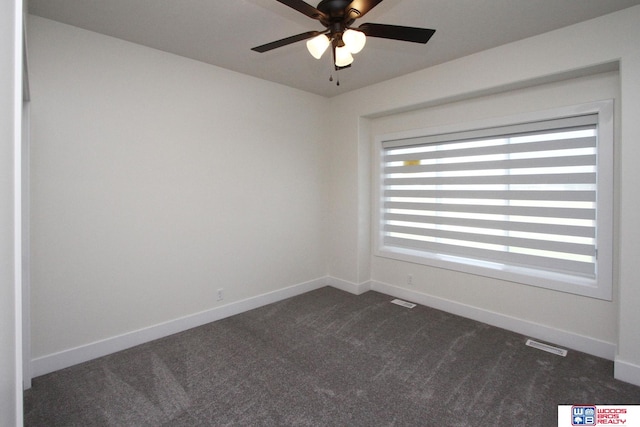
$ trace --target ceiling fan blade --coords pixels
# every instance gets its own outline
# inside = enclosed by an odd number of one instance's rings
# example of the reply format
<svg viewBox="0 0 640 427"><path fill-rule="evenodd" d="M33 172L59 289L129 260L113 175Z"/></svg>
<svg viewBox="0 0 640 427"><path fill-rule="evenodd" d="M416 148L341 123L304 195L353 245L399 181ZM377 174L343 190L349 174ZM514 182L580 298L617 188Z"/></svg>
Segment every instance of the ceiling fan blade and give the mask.
<svg viewBox="0 0 640 427"><path fill-rule="evenodd" d="M251 50L261 53L265 52L297 42L311 38L324 33L323 31L311 31L292 36L252 48Z"/></svg>
<svg viewBox="0 0 640 427"><path fill-rule="evenodd" d="M391 25L370 23L366 23L357 28L367 36L405 41L419 43L427 43L436 30L429 29Z"/></svg>
<svg viewBox="0 0 640 427"><path fill-rule="evenodd" d="M327 20L329 17L324 13L312 6L302 0L276 0L279 2L304 14L313 19L320 20Z"/></svg>
<svg viewBox="0 0 640 427"><path fill-rule="evenodd" d="M369 11L383 1L381 0L353 0L346 8L347 13L350 19L355 19L360 18L366 14Z"/></svg>

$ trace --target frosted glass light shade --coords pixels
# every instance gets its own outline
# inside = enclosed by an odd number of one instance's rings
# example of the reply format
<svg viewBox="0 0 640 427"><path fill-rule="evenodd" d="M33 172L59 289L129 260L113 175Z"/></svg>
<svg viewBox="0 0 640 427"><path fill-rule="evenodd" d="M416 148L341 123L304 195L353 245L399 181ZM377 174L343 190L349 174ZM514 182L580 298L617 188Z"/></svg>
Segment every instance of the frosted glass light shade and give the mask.
<svg viewBox="0 0 640 427"><path fill-rule="evenodd" d="M335 52L335 65L339 67L343 67L348 65L352 63L354 59L353 58L349 50L346 46L341 47L336 47Z"/></svg>
<svg viewBox="0 0 640 427"><path fill-rule="evenodd" d="M351 29L347 29L343 34L342 39L346 46L352 54L356 54L362 50L366 42L366 38L365 34L360 31L355 30Z"/></svg>
<svg viewBox="0 0 640 427"><path fill-rule="evenodd" d="M307 41L306 45L308 50L313 57L317 59L320 59L324 52L327 48L329 46L330 42L329 38L325 35L321 34Z"/></svg>

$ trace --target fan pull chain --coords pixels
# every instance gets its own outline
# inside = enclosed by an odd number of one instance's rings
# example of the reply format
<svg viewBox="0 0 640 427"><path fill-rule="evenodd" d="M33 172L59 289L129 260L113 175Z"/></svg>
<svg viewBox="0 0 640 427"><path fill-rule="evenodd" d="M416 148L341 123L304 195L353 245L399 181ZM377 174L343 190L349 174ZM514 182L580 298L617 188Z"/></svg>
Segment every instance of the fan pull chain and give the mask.
<svg viewBox="0 0 640 427"><path fill-rule="evenodd" d="M336 70L336 85L339 86L340 86L339 75L339 73L337 69ZM329 81L332 82L333 82L334 78L333 77L333 72L331 72L330 75Z"/></svg>
<svg viewBox="0 0 640 427"><path fill-rule="evenodd" d="M336 86L340 86L338 69L336 68L335 63L335 48L333 48L333 53L331 63L331 69L330 74L329 81L332 82L334 81L333 74L333 70L337 71L336 72Z"/></svg>

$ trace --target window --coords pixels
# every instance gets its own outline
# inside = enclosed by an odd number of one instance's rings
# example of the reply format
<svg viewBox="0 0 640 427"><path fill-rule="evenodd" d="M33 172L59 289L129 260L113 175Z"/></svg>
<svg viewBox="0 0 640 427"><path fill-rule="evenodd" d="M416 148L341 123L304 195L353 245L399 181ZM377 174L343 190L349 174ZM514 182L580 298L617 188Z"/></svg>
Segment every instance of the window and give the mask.
<svg viewBox="0 0 640 427"><path fill-rule="evenodd" d="M606 299L611 299L612 263L612 222L613 142L612 101L591 104L497 121L476 124L473 128L453 128L377 138L380 165L376 254L384 256Z"/></svg>

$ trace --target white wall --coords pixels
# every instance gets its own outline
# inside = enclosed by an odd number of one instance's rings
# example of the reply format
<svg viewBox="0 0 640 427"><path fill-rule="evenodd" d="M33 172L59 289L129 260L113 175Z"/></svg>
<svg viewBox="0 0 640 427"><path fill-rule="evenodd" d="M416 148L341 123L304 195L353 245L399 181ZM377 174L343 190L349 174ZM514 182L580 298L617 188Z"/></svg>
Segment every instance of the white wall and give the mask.
<svg viewBox="0 0 640 427"><path fill-rule="evenodd" d="M323 131L328 113L328 102L321 97L37 17L30 17L29 29L32 141L31 157L32 353L35 360L180 318L325 277L326 271L325 225L327 194ZM217 288L224 288L224 301L216 302Z"/></svg>
<svg viewBox="0 0 640 427"><path fill-rule="evenodd" d="M20 226L19 211L16 207L19 203L19 148L21 144L21 111L22 89L21 77L22 63L22 1L1 0L0 5L0 82L0 426L15 426L22 425L21 337L20 306L20 254L16 239L20 238L19 230Z"/></svg>
<svg viewBox="0 0 640 427"><path fill-rule="evenodd" d="M636 165L640 163L640 121L640 89L637 77L640 73L640 7L635 7L590 21L486 51L340 96L332 99L332 125L342 131L332 142L330 193L332 197L330 257L330 275L359 288L367 287L419 298L424 302L450 309L522 331L533 331L579 348L615 358L617 377L640 385L640 287L636 286L640 271L640 224L633 219L640 206L640 193L636 189L640 174ZM617 215L616 300L611 303L535 288L384 259L371 258L370 275L363 271L364 260L370 255L371 212L365 200L371 197L371 177L367 176L371 161L371 124L398 112L415 111L462 101L472 108L474 98L515 90L546 82L554 82L611 68L603 65L619 62L620 71L621 109L618 113L621 129L618 149L617 194ZM418 281L413 287L405 285L407 274L413 274ZM460 115L447 118L456 121L465 120ZM523 108L537 108L530 100ZM501 114L494 109L479 114ZM414 126L408 121L403 126Z"/></svg>

